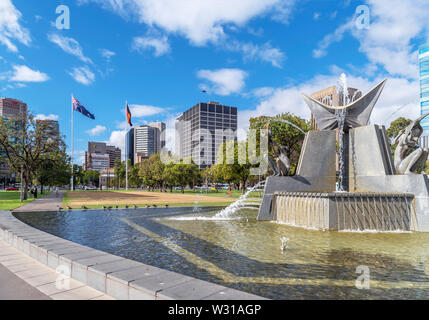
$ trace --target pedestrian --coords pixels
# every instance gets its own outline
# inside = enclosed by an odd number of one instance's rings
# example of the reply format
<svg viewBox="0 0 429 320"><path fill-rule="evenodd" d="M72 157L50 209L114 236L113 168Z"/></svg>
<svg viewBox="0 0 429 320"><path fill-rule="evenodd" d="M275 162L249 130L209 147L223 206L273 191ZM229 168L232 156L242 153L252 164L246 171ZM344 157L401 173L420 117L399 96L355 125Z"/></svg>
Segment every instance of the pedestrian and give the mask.
<svg viewBox="0 0 429 320"><path fill-rule="evenodd" d="M56 197L58 197L59 191L58 185L57 187L56 185L55 190Z"/></svg>
<svg viewBox="0 0 429 320"><path fill-rule="evenodd" d="M36 185L34 188L34 199L38 199L37 198L38 189Z"/></svg>

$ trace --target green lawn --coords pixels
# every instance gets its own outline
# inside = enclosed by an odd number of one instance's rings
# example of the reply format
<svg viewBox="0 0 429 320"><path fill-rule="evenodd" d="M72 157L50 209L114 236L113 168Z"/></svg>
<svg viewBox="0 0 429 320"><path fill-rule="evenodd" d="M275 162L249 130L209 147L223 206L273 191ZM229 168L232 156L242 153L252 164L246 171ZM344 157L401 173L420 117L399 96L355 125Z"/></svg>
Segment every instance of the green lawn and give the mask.
<svg viewBox="0 0 429 320"><path fill-rule="evenodd" d="M198 204L186 203L170 203L167 205L171 208L176 207L212 207L210 206L217 207L226 207L232 203L230 202L198 202ZM89 209L102 209L102 206L115 208L117 204L105 204L101 205L87 205L86 207ZM125 208L125 204L119 204L118 207L119 209L123 209ZM157 204L158 209L159 208L165 208L165 204ZM138 208L145 208L147 207L143 205L139 205ZM67 202L63 203L63 207L69 205ZM77 207L76 208L73 207L74 210L77 210L82 209ZM132 205L129 205L129 209L133 209ZM153 208L152 204L150 207Z"/></svg>
<svg viewBox="0 0 429 320"><path fill-rule="evenodd" d="M0 194L0 210L12 210L17 208L25 204L33 201L34 199L30 192L28 196L30 198L22 203L20 201L20 192L18 191L1 191ZM50 193L51 192L44 191L43 195L38 194L39 198L44 196Z"/></svg>
<svg viewBox="0 0 429 320"><path fill-rule="evenodd" d="M185 189L184 194L200 194L205 196L224 197L238 198L242 195L242 191L240 190L233 190L231 194L228 194L228 190L220 190L216 191L208 190L207 192L204 190L186 190ZM263 192L256 191L251 193L248 197L251 198L257 198L262 197ZM148 190L134 189L129 189L129 191L144 191L146 192ZM173 192L171 193L181 194L181 190L173 190ZM119 192L127 192L124 190L110 190L108 191ZM152 192L161 192L158 190L156 190ZM168 193L170 193L170 190L168 190Z"/></svg>

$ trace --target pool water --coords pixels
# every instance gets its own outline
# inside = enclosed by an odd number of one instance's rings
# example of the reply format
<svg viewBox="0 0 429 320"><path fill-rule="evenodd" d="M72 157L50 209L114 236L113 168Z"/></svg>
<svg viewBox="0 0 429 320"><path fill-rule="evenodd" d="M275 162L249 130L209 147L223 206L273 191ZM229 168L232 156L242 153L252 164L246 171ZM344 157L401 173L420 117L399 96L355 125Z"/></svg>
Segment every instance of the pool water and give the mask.
<svg viewBox="0 0 429 320"><path fill-rule="evenodd" d="M429 233L363 233L315 231L292 227L272 222L256 221L257 210L242 210L228 219L220 220L214 218L221 208L151 208L107 211L99 210L61 212L15 213L17 218L36 228L80 244L179 273L273 299L429 299Z"/></svg>

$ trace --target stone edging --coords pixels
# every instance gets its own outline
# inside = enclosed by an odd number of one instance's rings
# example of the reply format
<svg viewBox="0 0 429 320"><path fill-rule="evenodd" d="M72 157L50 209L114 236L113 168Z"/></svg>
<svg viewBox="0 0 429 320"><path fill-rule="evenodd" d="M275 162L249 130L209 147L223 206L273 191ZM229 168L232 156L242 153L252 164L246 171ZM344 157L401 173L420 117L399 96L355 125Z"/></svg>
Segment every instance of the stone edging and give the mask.
<svg viewBox="0 0 429 320"><path fill-rule="evenodd" d="M0 238L7 242L11 245L45 265L87 285L117 299L126 300L260 300L264 298L183 275L106 253L102 251L83 246L36 229L15 218L10 211L0 211Z"/></svg>

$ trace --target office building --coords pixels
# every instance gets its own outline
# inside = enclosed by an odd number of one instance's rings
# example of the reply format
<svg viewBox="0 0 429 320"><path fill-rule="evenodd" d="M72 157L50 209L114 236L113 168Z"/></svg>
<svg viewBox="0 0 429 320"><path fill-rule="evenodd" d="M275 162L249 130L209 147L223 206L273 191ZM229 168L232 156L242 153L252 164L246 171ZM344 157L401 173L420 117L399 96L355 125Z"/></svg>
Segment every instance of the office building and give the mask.
<svg viewBox="0 0 429 320"><path fill-rule="evenodd" d="M91 170L101 171L109 168L109 155L107 154L96 153L92 153L90 154L91 164Z"/></svg>
<svg viewBox="0 0 429 320"><path fill-rule="evenodd" d="M100 171L99 180L99 184L104 190L105 186L106 188L113 187L115 184L115 172L114 168L110 168L108 169L104 169Z"/></svg>
<svg viewBox="0 0 429 320"><path fill-rule="evenodd" d="M215 164L216 160L216 155L222 142L237 140L237 108L223 105L217 102L209 102L207 103L199 103L188 110L178 117L176 123L176 153L183 159L193 158L191 160L202 169Z"/></svg>
<svg viewBox="0 0 429 320"><path fill-rule="evenodd" d="M0 98L0 117L7 119L15 118L19 116L27 111L27 104L23 102L16 99L6 98Z"/></svg>
<svg viewBox="0 0 429 320"><path fill-rule="evenodd" d="M115 159L121 159L121 150L113 146L109 146L103 142L88 142L88 151L85 152L85 157L84 170L96 170L98 171L115 167L114 166Z"/></svg>
<svg viewBox="0 0 429 320"><path fill-rule="evenodd" d="M157 151L155 152L159 153L164 147L165 149L166 141L166 124L162 122L154 122L149 124L149 127L156 128L156 138L155 136L156 147L155 147Z"/></svg>
<svg viewBox="0 0 429 320"><path fill-rule="evenodd" d="M126 139L128 154L128 159L130 159L132 164L139 163L144 159L149 158L152 154L160 152L165 146L166 139L165 138L165 133L166 127L165 123L159 122L155 122L148 125L143 125L130 129L127 133Z"/></svg>
<svg viewBox="0 0 429 320"><path fill-rule="evenodd" d="M27 104L19 100L10 98L0 98L0 119L1 117L4 121L20 117L27 112ZM15 182L15 174L10 172L10 168L8 164L4 161L0 161L0 182L5 186ZM2 151L0 149L0 154Z"/></svg>
<svg viewBox="0 0 429 320"><path fill-rule="evenodd" d="M420 78L420 111L422 115L429 113L429 43L420 46L419 49ZM424 130L423 136L420 142L422 146L427 147L429 146L428 140L429 132L429 116L421 121L421 124Z"/></svg>
<svg viewBox="0 0 429 320"><path fill-rule="evenodd" d="M106 146L106 152L109 156L109 168L114 168L115 161L117 160L121 160L121 149L114 146Z"/></svg>

